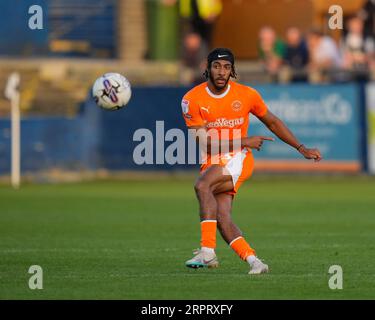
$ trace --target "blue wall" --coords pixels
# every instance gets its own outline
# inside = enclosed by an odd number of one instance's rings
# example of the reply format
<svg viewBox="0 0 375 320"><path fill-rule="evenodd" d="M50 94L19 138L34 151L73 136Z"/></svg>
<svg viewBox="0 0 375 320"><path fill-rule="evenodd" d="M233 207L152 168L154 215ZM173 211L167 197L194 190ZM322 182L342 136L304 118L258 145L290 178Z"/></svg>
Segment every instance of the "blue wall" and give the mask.
<svg viewBox="0 0 375 320"><path fill-rule="evenodd" d="M151 88L133 88L131 100L127 107L117 111L108 111L98 108L90 96L83 107L83 112L76 118L72 119L60 117L30 118L21 120L21 133L22 156L21 167L23 171L48 169L57 167L66 169L95 168L124 169L160 170L173 170L191 167L187 165L176 165L154 166L150 165L138 166L133 162L133 150L139 142L133 142L133 133L140 128L147 128L154 132L156 121L163 119L166 131L172 128L179 128L186 131L181 114L180 100L188 88L176 88L155 87ZM10 172L10 119L0 119L0 174ZM156 150L154 147L154 160Z"/></svg>
<svg viewBox="0 0 375 320"><path fill-rule="evenodd" d="M116 30L115 19L117 0L102 0L98 1L88 0L0 0L0 11L2 15L0 22L0 55L23 55L27 56L32 55L46 55L51 54L49 48L49 41L54 39L71 41L80 40L84 40L90 44L90 51L82 53L72 52L64 53L64 55L79 55L88 56L95 55L98 50L107 57L111 57L115 56L115 42ZM28 13L29 7L33 5L39 5L43 11L43 30L31 30L28 25L29 20L32 15Z"/></svg>
<svg viewBox="0 0 375 320"><path fill-rule="evenodd" d="M140 128L147 128L155 135L155 122L162 119L165 123L165 132L175 127L187 131L181 114L181 98L189 88L143 87L133 89L132 99L127 107L117 111L106 111L98 108L89 96L83 107L83 112L74 119L64 118L30 118L22 120L22 171L39 170L57 167L67 169L93 168L159 170L194 169L193 165L136 165L133 160L133 150L140 142L133 142L133 133ZM292 108L286 113L281 112L280 116L293 129L305 144L323 147L325 161L354 161L363 162L365 158L363 142L365 131L360 118L364 107L359 98L359 87L352 85L318 86L305 85L291 86L278 86L271 85L257 87L272 110L278 113L286 108ZM0 119L0 174L8 173L10 169L10 119ZM255 156L269 160L292 159L298 154L279 140L272 143L266 144L264 150ZM271 135L262 125L251 119L249 134ZM302 117L306 109L314 113L315 117ZM328 115L323 113L329 109L335 113ZM312 108L318 108L318 114L310 109ZM166 141L165 148L172 143ZM299 108L304 103L303 107Z"/></svg>
<svg viewBox="0 0 375 320"><path fill-rule="evenodd" d="M340 161L360 161L362 153L362 135L365 131L360 128L361 115L363 107L360 102L360 86L350 84L334 85L314 85L299 84L295 85L265 86L256 86L264 98L271 111L281 118L298 138L307 146L318 147L324 155L325 160ZM286 144L272 143L265 143L261 153L256 154L258 158L271 159L300 159L300 155ZM270 135L269 130L256 118L252 116L249 128L249 135Z"/></svg>
<svg viewBox="0 0 375 320"><path fill-rule="evenodd" d="M47 19L48 13L47 0L19 0L15 1L7 0L1 0L0 5L1 18L0 21L0 55L40 54L48 51L48 23ZM43 9L43 15L44 29L40 30L31 30L28 25L31 16L28 12L30 5L40 5Z"/></svg>
<svg viewBox="0 0 375 320"><path fill-rule="evenodd" d="M99 151L101 158L100 165L107 168L120 169L126 168L137 169L140 167L133 162L133 150L140 142L133 142L133 135L136 130L140 128L148 128L155 134L156 121L160 120L164 121L165 131L174 128L179 128L186 131L185 125L181 112L181 99L188 89L182 88L150 87L152 88L137 88L133 89L132 98L128 106L122 110L115 112L101 111L99 117L101 132ZM164 168L160 166L143 165L143 169L177 169L186 168L188 165L182 165L172 166L165 164ZM96 107L91 101L86 107L92 109L96 109ZM156 148L154 148L154 159L155 159Z"/></svg>

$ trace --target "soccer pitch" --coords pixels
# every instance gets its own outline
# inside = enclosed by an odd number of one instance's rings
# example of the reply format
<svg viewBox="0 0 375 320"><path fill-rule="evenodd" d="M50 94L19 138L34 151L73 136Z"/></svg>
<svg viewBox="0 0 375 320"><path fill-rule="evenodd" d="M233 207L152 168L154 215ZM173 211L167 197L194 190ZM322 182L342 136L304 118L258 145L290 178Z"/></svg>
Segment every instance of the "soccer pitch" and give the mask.
<svg viewBox="0 0 375 320"><path fill-rule="evenodd" d="M233 216L260 258L270 265L270 273L258 276L248 276L249 267L232 252L219 235L217 252L220 264L219 269L187 269L183 263L192 256L192 249L199 247L199 228L198 207L193 188L194 179L169 178L139 181L106 181L64 184L24 185L18 192L5 185L0 186L0 299L375 299L375 179L370 177L276 176L255 176L243 185L234 203ZM343 270L343 290L331 290L328 285L330 276L328 272L330 265L340 265ZM28 284L31 275L27 271L32 264L43 268L43 290L30 290Z"/></svg>

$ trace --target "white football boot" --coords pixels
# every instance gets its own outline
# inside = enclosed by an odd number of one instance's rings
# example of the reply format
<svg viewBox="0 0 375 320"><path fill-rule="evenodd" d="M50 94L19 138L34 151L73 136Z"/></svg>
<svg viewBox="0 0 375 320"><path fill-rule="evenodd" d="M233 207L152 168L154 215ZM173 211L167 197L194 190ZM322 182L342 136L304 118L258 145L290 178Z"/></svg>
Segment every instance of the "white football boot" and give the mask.
<svg viewBox="0 0 375 320"><path fill-rule="evenodd" d="M200 249L197 249L193 252L195 256L191 259L185 262L185 265L190 268L203 268L201 267L215 268L219 266L219 263L216 255L213 251L213 253L204 252Z"/></svg>
<svg viewBox="0 0 375 320"><path fill-rule="evenodd" d="M256 258L251 267L249 274L254 275L265 273L267 273L269 272L269 268L267 264L263 263L260 259Z"/></svg>

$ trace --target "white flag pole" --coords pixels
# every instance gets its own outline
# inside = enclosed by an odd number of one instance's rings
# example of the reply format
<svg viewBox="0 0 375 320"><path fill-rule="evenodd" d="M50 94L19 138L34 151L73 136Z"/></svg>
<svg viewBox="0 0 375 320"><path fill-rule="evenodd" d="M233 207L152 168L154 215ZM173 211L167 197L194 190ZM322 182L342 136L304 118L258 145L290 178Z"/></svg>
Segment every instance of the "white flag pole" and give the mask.
<svg viewBox="0 0 375 320"><path fill-rule="evenodd" d="M20 167L20 105L20 94L18 88L20 81L20 75L17 73L12 73L9 77L7 83L5 91L5 96L10 100L11 104L11 183L13 188L18 189L20 185L21 172Z"/></svg>

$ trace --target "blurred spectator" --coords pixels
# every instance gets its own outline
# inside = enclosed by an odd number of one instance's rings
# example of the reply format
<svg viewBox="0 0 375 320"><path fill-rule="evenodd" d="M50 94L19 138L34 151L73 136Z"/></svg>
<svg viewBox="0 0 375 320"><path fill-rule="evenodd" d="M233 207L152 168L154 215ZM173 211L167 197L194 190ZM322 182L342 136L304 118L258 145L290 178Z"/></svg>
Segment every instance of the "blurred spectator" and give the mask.
<svg viewBox="0 0 375 320"><path fill-rule="evenodd" d="M364 32L365 36L370 37L375 44L375 0L368 0L365 4L362 9L359 13L361 17L364 21ZM372 80L375 80L375 52L373 52L370 56L369 66L372 73Z"/></svg>
<svg viewBox="0 0 375 320"><path fill-rule="evenodd" d="M318 82L323 81L327 72L332 71L340 67L340 56L338 48L336 44L332 38L323 34L322 32L316 29L312 29L308 34L307 41L308 39L309 63L308 68L310 81L314 82Z"/></svg>
<svg viewBox="0 0 375 320"><path fill-rule="evenodd" d="M182 61L182 70L180 79L181 83L187 85L200 83L204 80L202 76L206 66L206 57L209 51L207 46L204 42L201 37L198 33L191 32L187 34L184 38L183 42Z"/></svg>
<svg viewBox="0 0 375 320"><path fill-rule="evenodd" d="M181 17L187 20L189 24L189 29L196 33L198 33L209 48L211 47L213 31L214 24L216 20L220 14L222 10L222 4L221 0L179 0L180 6L180 11Z"/></svg>
<svg viewBox="0 0 375 320"><path fill-rule="evenodd" d="M286 33L286 51L284 59L285 64L279 77L279 80L283 82L296 81L306 81L307 79L305 68L309 60L309 56L306 42L302 37L301 31L295 27L289 27Z"/></svg>
<svg viewBox="0 0 375 320"><path fill-rule="evenodd" d="M367 73L368 68L371 57L374 54L375 48L374 40L368 36L364 36L364 21L357 16L353 16L348 19L347 24L347 33L342 40L341 44L341 48L343 57L343 67L348 70L357 71L364 73Z"/></svg>
<svg viewBox="0 0 375 320"><path fill-rule="evenodd" d="M285 44L281 40L277 38L275 31L271 27L267 26L261 29L259 33L259 55L262 60L264 67L269 74L275 79L282 65L283 59L285 55Z"/></svg>
<svg viewBox="0 0 375 320"><path fill-rule="evenodd" d="M307 64L309 60L309 55L306 43L302 36L301 32L297 27L292 27L287 30L286 37L286 45L287 45L286 49L285 60L286 64L295 69L304 68Z"/></svg>
<svg viewBox="0 0 375 320"><path fill-rule="evenodd" d="M364 21L364 36L372 37L374 40L375 34L375 0L368 0L358 14L360 18Z"/></svg>

